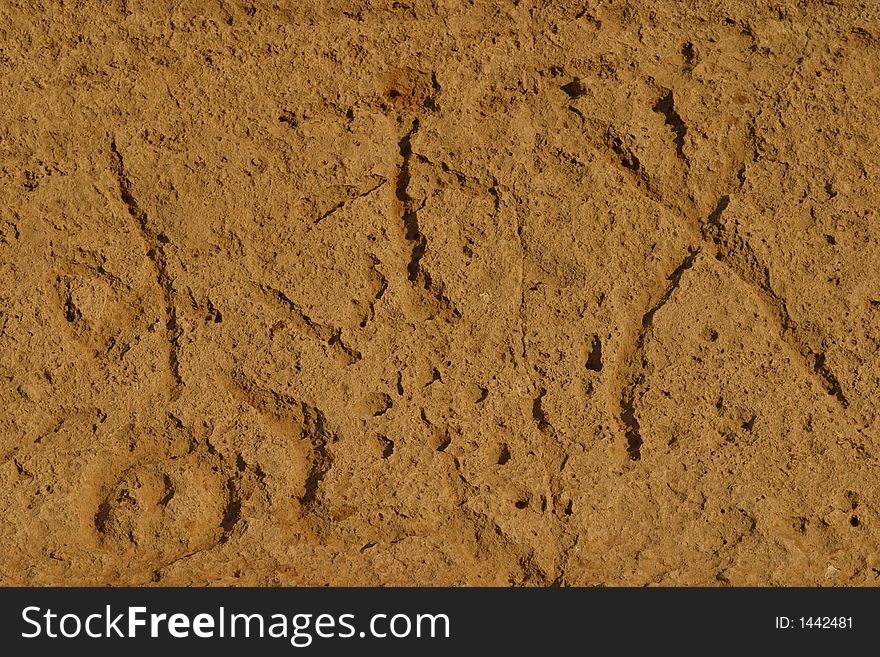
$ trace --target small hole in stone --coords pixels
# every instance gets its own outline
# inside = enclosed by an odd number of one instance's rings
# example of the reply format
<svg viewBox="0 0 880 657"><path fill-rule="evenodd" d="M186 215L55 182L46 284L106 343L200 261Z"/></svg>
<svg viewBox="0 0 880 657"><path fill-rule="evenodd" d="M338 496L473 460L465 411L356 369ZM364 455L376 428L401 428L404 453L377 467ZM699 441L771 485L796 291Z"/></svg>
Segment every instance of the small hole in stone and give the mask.
<svg viewBox="0 0 880 657"><path fill-rule="evenodd" d="M391 440L384 436L380 436L380 441L383 445L382 458L385 459L389 458L393 454L394 448L394 441Z"/></svg>
<svg viewBox="0 0 880 657"><path fill-rule="evenodd" d="M575 78L574 80L562 86L561 90L567 94L572 100L587 94L587 90L579 79Z"/></svg>
<svg viewBox="0 0 880 657"><path fill-rule="evenodd" d="M601 371L603 366L602 361L602 349L601 340L598 335L594 335L592 339L591 348L586 364L586 369L597 372Z"/></svg>
<svg viewBox="0 0 880 657"><path fill-rule="evenodd" d="M857 527L861 524L857 516L852 516L850 519L850 523L852 527Z"/></svg>
<svg viewBox="0 0 880 657"><path fill-rule="evenodd" d="M694 46L692 42L686 42L682 49L682 54L688 64L692 63L695 57L695 53Z"/></svg>
<svg viewBox="0 0 880 657"><path fill-rule="evenodd" d="M525 509L528 505L528 501L523 499L522 499L515 502L515 507L518 509Z"/></svg>
<svg viewBox="0 0 880 657"><path fill-rule="evenodd" d="M65 317L67 321L72 323L76 321L80 315L79 309L75 306L71 298L69 296L65 302Z"/></svg>
<svg viewBox="0 0 880 657"><path fill-rule="evenodd" d="M502 443L497 461L498 465L503 465L507 463L510 459L511 455L508 445Z"/></svg>

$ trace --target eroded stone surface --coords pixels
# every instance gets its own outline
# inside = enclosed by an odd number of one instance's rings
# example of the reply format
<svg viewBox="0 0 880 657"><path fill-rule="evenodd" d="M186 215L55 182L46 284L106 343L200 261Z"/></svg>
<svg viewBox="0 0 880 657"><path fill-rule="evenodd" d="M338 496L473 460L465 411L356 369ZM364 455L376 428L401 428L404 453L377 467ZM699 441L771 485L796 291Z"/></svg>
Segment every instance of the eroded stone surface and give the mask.
<svg viewBox="0 0 880 657"><path fill-rule="evenodd" d="M132 0L42 10L12 1L0 10L3 109L0 226L0 428L0 581L6 584L876 584L880 575L878 496L880 305L877 188L880 35L876 10L846 3L636 2L400 3L178 3L172 13Z"/></svg>

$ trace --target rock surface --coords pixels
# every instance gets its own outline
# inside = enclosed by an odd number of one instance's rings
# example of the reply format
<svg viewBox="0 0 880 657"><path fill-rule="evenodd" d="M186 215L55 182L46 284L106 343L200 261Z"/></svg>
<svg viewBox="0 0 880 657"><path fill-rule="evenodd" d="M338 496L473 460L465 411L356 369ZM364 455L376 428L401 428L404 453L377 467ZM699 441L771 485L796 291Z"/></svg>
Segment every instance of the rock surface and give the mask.
<svg viewBox="0 0 880 657"><path fill-rule="evenodd" d="M332 0L326 2L8 2L0 5L0 186L0 509L0 584L875 585L879 583L880 381L880 8L843 0L796 2L590 0L543 2Z"/></svg>

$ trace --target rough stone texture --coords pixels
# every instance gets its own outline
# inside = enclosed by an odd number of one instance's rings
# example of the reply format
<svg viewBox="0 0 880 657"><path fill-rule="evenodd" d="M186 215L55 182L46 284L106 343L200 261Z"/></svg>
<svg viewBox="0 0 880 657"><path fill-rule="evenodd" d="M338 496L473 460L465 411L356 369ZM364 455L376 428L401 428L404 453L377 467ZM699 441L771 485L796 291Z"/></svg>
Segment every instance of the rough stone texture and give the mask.
<svg viewBox="0 0 880 657"><path fill-rule="evenodd" d="M0 186L0 509L0 581L4 584L117 584L876 585L880 579L880 470L880 179L880 10L875 3L845 0L484 2L359 0L315 2L52 2L0 1Z"/></svg>

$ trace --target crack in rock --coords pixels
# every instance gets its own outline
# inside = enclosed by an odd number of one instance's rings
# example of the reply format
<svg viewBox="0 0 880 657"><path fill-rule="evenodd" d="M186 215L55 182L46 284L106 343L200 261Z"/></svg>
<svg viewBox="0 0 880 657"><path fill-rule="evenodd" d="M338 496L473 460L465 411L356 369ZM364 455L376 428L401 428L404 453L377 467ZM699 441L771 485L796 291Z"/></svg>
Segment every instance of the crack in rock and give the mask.
<svg viewBox="0 0 880 657"><path fill-rule="evenodd" d="M623 426L627 452L631 461L638 461L641 457L641 448L644 442L640 426L635 411L635 405L637 393L644 381L644 374L640 372L629 376L631 382L622 389L620 404L620 419ZM647 336L651 330L656 313L668 303L676 289L680 286L681 279L685 272L693 267L695 260L701 251L701 247L689 248L689 253L673 272L667 278L669 283L659 300L648 309L642 317L641 328L637 337L631 357L631 361L641 360L644 365L644 347ZM635 363L631 362L630 369L634 368Z"/></svg>
<svg viewBox="0 0 880 657"><path fill-rule="evenodd" d="M362 360L362 354L344 342L342 338L342 329L321 323L314 320L305 313L301 307L281 291L265 284L256 285L262 293L282 304L289 310L294 323L298 331L303 334L318 340L326 344L345 360L348 366Z"/></svg>
<svg viewBox="0 0 880 657"><path fill-rule="evenodd" d="M308 468L303 485L303 493L297 498L305 514L316 514L319 510L321 484L333 465L333 457L328 446L338 439L328 428L325 414L316 406L259 385L241 371L235 371L229 379L229 391L234 398L249 406L267 421L271 428L281 435L293 437L291 432L298 431L298 438L307 442L309 446L307 457ZM227 509L235 509L234 491L229 487L230 494ZM234 517L233 513L225 515L227 519Z"/></svg>
<svg viewBox="0 0 880 657"><path fill-rule="evenodd" d="M670 127L673 133L677 156L684 161L687 166L690 162L684 152L684 141L687 134L687 126L675 108L673 91L667 90L656 103L653 107L653 111L658 113L664 116L666 125Z"/></svg>
<svg viewBox="0 0 880 657"><path fill-rule="evenodd" d="M313 226L317 225L340 210L360 199L368 197L385 185L389 181L385 178L380 178L378 183L365 191L340 201L321 215L313 222Z"/></svg>
<svg viewBox="0 0 880 657"><path fill-rule="evenodd" d="M112 169L117 180L120 196L130 215L136 222L143 241L147 248L147 255L154 268L157 284L163 296L166 332L169 348L169 370L173 379L171 394L172 399L179 397L180 391L184 384L180 371L180 356L183 331L179 323L178 309L174 299L175 295L174 282L168 272L168 259L166 250L169 240L164 233L156 231L146 213L133 195L131 180L126 170L123 157L114 139L110 143L112 158Z"/></svg>
<svg viewBox="0 0 880 657"><path fill-rule="evenodd" d="M412 159L417 156L413 151L411 141L413 136L419 129L419 121L416 117L412 122L410 129L402 136L398 143L401 162L396 180L395 195L400 205L405 239L412 244L411 256L407 268L407 278L414 284L421 283L421 287L430 294L443 310L449 312L454 317L460 317L460 312L444 293L442 284L437 285L428 271L420 264L428 247L428 242L419 225L418 214L426 205L427 197L418 201L409 194L411 175L410 168Z"/></svg>
<svg viewBox="0 0 880 657"><path fill-rule="evenodd" d="M304 492L299 500L302 507L308 512L314 512L318 497L320 486L331 468L333 460L328 448L332 438L326 427L326 418L321 410L302 402L303 427L301 437L309 441L311 448L309 460L309 469L304 486Z"/></svg>
<svg viewBox="0 0 880 657"><path fill-rule="evenodd" d="M845 411L850 403L843 391L838 379L827 363L825 354L814 349L802 338L800 329L792 319L785 299L777 293L772 284L769 267L763 265L752 247L746 242L735 228L731 228L721 219L730 201L730 197L724 194L702 228L704 238L716 247L716 259L734 273L738 278L758 292L778 324L783 341L801 356L804 368L816 378L821 386Z"/></svg>
<svg viewBox="0 0 880 657"><path fill-rule="evenodd" d="M399 150L402 161L400 166L395 189L397 200L401 203L403 210L402 216L405 237L408 241L413 242L411 258L407 268L409 281L417 281L420 277L420 262L427 248L427 240L420 230L418 222L418 211L424 207L424 199L421 206L416 207L408 192L411 177L410 170L410 161L413 154L411 142L412 135L419 130L419 119L414 119L410 130L403 135L399 142Z"/></svg>

